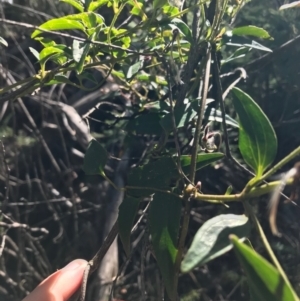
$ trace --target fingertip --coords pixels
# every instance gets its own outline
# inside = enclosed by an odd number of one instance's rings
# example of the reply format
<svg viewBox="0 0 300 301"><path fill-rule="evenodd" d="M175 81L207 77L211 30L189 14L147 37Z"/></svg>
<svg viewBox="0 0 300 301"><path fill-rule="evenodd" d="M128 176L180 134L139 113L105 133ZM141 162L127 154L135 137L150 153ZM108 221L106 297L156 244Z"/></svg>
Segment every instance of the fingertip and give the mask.
<svg viewBox="0 0 300 301"><path fill-rule="evenodd" d="M77 259L69 263L68 265L51 275L40 284L31 294L26 297L23 301L36 301L40 300L47 301L67 301L76 291L79 288L83 278L83 274L85 269L87 265L87 261L81 259Z"/></svg>

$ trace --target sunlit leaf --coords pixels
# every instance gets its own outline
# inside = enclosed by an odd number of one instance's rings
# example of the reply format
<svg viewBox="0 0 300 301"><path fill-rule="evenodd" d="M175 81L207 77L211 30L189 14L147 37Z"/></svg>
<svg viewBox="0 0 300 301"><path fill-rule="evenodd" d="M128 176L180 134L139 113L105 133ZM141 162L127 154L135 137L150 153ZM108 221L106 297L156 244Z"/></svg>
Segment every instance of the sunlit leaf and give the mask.
<svg viewBox="0 0 300 301"><path fill-rule="evenodd" d="M49 59L49 57L53 55L53 54L60 53L64 53L64 50L56 47L50 46L45 48L40 52L39 57L39 59L42 65L45 61Z"/></svg>
<svg viewBox="0 0 300 301"><path fill-rule="evenodd" d="M82 4L82 1L78 0L61 0L59 1L67 3L71 5L79 11L82 12L84 11L84 8Z"/></svg>
<svg viewBox="0 0 300 301"><path fill-rule="evenodd" d="M282 10L291 8L300 7L300 1L294 1L294 2L282 5L283 6L280 6L279 10Z"/></svg>
<svg viewBox="0 0 300 301"><path fill-rule="evenodd" d="M143 10L142 12L143 7L143 3L141 2L129 0L128 3L129 4L133 6L133 7L130 12L131 15L135 15L140 17L144 17Z"/></svg>
<svg viewBox="0 0 300 301"><path fill-rule="evenodd" d="M70 20L74 20L82 22L85 26L85 27L89 29L90 28L96 27L97 25L105 23L104 22L104 20L102 16L93 12L85 12L77 14L69 15L63 18L65 18Z"/></svg>
<svg viewBox="0 0 300 301"><path fill-rule="evenodd" d="M61 17L63 18L52 19L44 23L40 26L38 26L42 29L50 31L62 30L66 30L77 29L84 31L85 29L84 25L80 22L75 20L66 19L65 17ZM44 31L39 30L35 30L32 34L31 37L34 38L36 37Z"/></svg>
<svg viewBox="0 0 300 301"><path fill-rule="evenodd" d="M126 78L129 79L133 78L139 71L142 67L143 66L143 62L144 61L140 60L134 64L130 66L127 72Z"/></svg>
<svg viewBox="0 0 300 301"><path fill-rule="evenodd" d="M232 54L227 58L222 61L222 64L225 64L232 61L236 59L238 59L243 57L253 49L247 47L243 47L245 46L241 47L234 51L234 53Z"/></svg>
<svg viewBox="0 0 300 301"><path fill-rule="evenodd" d="M2 44L7 47L8 45L7 41L3 38L1 36L0 38L0 44Z"/></svg>
<svg viewBox="0 0 300 301"><path fill-rule="evenodd" d="M104 168L107 161L108 155L106 151L101 145L101 144L94 139L92 139L89 144L87 150L85 154L84 160L83 169L87 176L88 175L100 175L104 173Z"/></svg>
<svg viewBox="0 0 300 301"><path fill-rule="evenodd" d="M141 199L137 198L126 196L123 201L119 207L118 222L118 226L120 238L122 242L124 249L128 257L130 254L130 241L131 231L136 214L139 206L140 200Z"/></svg>
<svg viewBox="0 0 300 301"><path fill-rule="evenodd" d="M232 32L230 31L226 32L222 37L222 44L229 46L240 47L246 47L250 49L255 49L267 52L271 52L273 51L269 48L253 40L251 40L247 37L246 36L242 36L232 35Z"/></svg>
<svg viewBox="0 0 300 301"><path fill-rule="evenodd" d="M79 75L82 72L85 60L87 55L88 55L91 45L91 43L89 42L82 42L75 40L73 40L72 51L74 61L77 63L76 66L76 70Z"/></svg>
<svg viewBox="0 0 300 301"><path fill-rule="evenodd" d="M152 239L152 243L157 262L161 272L166 290L171 300L176 300L177 288L175 285L175 270L174 266L177 253L177 242L180 223L181 207L182 207L180 199L173 196L161 193L155 193L150 206L149 219L149 228Z"/></svg>
<svg viewBox="0 0 300 301"><path fill-rule="evenodd" d="M163 8L163 13L169 16L173 16L179 14L180 11L179 11L178 7L169 5L165 5Z"/></svg>
<svg viewBox="0 0 300 301"><path fill-rule="evenodd" d="M198 266L200 266L222 255L232 249L232 245L228 237L230 234L234 234L241 238L248 236L250 232L250 226L248 218L244 215L225 214L227 215L218 215L207 221L203 224L197 232L190 247L181 264L181 272L188 272Z"/></svg>
<svg viewBox="0 0 300 301"><path fill-rule="evenodd" d="M233 245L234 250L246 274L249 285L258 301L274 300L275 301L298 301L298 298L296 294L293 290L290 284L285 281L280 274L277 269L261 256L252 249L238 240L236 236L232 235L230 239Z"/></svg>
<svg viewBox="0 0 300 301"><path fill-rule="evenodd" d="M101 7L102 6L108 3L110 1L106 0L99 0L97 1L92 1L89 6L88 9L88 11L94 11Z"/></svg>
<svg viewBox="0 0 300 301"><path fill-rule="evenodd" d="M244 160L255 172L260 177L266 169L274 160L277 152L277 140L275 132L269 120L262 110L248 94L237 88L233 88L233 103L236 111L239 117L239 122L240 126L239 131L239 148Z"/></svg>
<svg viewBox="0 0 300 301"><path fill-rule="evenodd" d="M214 153L201 153L197 155L196 164L196 170L198 170L206 166L223 158L224 156L224 154L222 153L216 152ZM185 174L189 174L189 172L191 161L191 155L181 155L180 159L182 167L182 169Z"/></svg>
<svg viewBox="0 0 300 301"><path fill-rule="evenodd" d="M222 114L220 110L216 110L215 108L211 108L210 110L205 111L205 115L208 119L209 121L213 121L221 123L223 119L222 118ZM233 118L226 114L225 116L225 120L226 124L235 128L238 128L239 126L238 122L236 122ZM208 112L209 114L209 115L207 114Z"/></svg>
<svg viewBox="0 0 300 301"><path fill-rule="evenodd" d="M270 39L271 37L267 31L262 28L250 25L247 26L237 27L232 30L232 34L237 35L244 36L244 35L248 36L252 36L265 39Z"/></svg>
<svg viewBox="0 0 300 301"><path fill-rule="evenodd" d="M37 60L40 60L40 56L39 52L35 49L31 47L29 47L30 52L34 55Z"/></svg>
<svg viewBox="0 0 300 301"><path fill-rule="evenodd" d="M185 22L178 18L173 18L169 24L168 24L174 31L174 28L177 28L182 35L191 43L192 41L192 35L191 31L189 27Z"/></svg>

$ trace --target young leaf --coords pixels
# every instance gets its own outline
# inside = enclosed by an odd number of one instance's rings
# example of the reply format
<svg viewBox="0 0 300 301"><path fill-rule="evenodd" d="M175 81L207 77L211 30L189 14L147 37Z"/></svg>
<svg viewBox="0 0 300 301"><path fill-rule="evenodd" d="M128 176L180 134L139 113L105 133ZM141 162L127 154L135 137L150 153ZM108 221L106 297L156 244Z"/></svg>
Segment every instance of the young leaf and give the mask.
<svg viewBox="0 0 300 301"><path fill-rule="evenodd" d="M171 300L176 300L177 293L174 281L175 279L175 272L174 265L177 253L177 242L180 223L181 207L181 200L173 196L161 193L155 193L153 200L151 203L149 215L149 226L153 247L157 262L161 272L168 295Z"/></svg>
<svg viewBox="0 0 300 301"><path fill-rule="evenodd" d="M83 13L82 13L70 15L63 17L64 18L69 20L73 20L81 22L85 25L86 28L90 29L95 27L100 24L104 24L104 20L102 16L93 12L85 12Z"/></svg>
<svg viewBox="0 0 300 301"><path fill-rule="evenodd" d="M223 158L224 156L224 154L222 153L216 152L214 153L201 153L197 155L196 168L196 170L198 170L210 164ZM189 155L182 155L180 158L181 163L183 172L188 175L191 162L191 156Z"/></svg>
<svg viewBox="0 0 300 301"><path fill-rule="evenodd" d="M71 5L79 11L82 12L84 11L84 8L81 1L77 0L61 0L59 1L67 3Z"/></svg>
<svg viewBox="0 0 300 301"><path fill-rule="evenodd" d="M261 176L266 169L273 161L277 152L277 140L275 132L268 118L261 109L248 94L237 88L233 88L233 103L236 111L239 117L239 122L240 126L239 133L239 148L245 162L251 167L252 167L258 177Z"/></svg>
<svg viewBox="0 0 300 301"><path fill-rule="evenodd" d="M131 231L136 214L139 206L140 200L139 198L129 197L131 196L126 196L123 201L119 207L118 222L119 234L125 251L127 256L129 257L130 253L130 239Z"/></svg>
<svg viewBox="0 0 300 301"><path fill-rule="evenodd" d="M256 27L257 26L247 25L249 26L244 26L235 28L232 30L232 34L235 35L244 36L244 35L248 36L252 36L265 39L270 39L271 37L267 31L262 28Z"/></svg>
<svg viewBox="0 0 300 301"><path fill-rule="evenodd" d="M244 215L225 214L217 216L205 222L197 232L190 247L181 264L181 272L188 272L198 266L200 266L222 255L232 249L232 245L227 237L231 234L234 234L241 238L248 236L250 232L250 226L248 218Z"/></svg>
<svg viewBox="0 0 300 301"><path fill-rule="evenodd" d="M59 53L64 53L64 50L56 47L50 46L45 48L40 52L39 56L39 60L41 64L45 64L48 59L53 55Z"/></svg>
<svg viewBox="0 0 300 301"><path fill-rule="evenodd" d="M99 175L104 174L104 168L107 161L108 155L106 151L101 145L101 144L94 139L92 139L89 144L87 150L85 154L84 160L83 169L87 176L88 175Z"/></svg>
<svg viewBox="0 0 300 301"><path fill-rule="evenodd" d="M97 1L93 1L89 4L88 11L94 11L101 7L102 6L108 3L110 1L108 0L95 0Z"/></svg>
<svg viewBox="0 0 300 301"><path fill-rule="evenodd" d="M44 23L40 26L38 26L42 29L44 29L50 31L63 30L78 29L84 31L85 31L85 28L81 22L74 20L70 20L65 18L67 17L61 17L63 18L58 18L50 20ZM32 33L31 38L34 38L43 32L40 30L36 30Z"/></svg>
<svg viewBox="0 0 300 301"><path fill-rule="evenodd" d="M254 296L259 297L255 300L262 301L270 300L277 301L297 301L299 300L296 294L289 283L285 282L285 281L275 267L248 246L240 242L236 236L232 235L230 239L233 245L234 250L237 256L239 261L243 268L246 274L249 285L252 291Z"/></svg>

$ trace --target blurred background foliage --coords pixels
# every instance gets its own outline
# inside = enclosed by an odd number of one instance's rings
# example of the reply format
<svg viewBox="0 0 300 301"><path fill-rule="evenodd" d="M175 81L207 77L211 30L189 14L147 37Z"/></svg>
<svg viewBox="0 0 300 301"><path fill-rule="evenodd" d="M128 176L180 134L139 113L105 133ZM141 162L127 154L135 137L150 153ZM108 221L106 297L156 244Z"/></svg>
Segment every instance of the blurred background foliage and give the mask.
<svg viewBox="0 0 300 301"><path fill-rule="evenodd" d="M151 101L157 97L155 90L145 90L139 82L134 87L138 93L132 93L128 90L119 88L120 83L112 77L108 77L100 89L90 93L65 85L43 88L39 95L24 97L24 103L39 131L32 130L32 125L18 102L0 104L0 138L5 148L0 145L0 194L1 210L18 222L39 228L37 232L19 229L1 230L2 235L7 234L6 245L0 258L0 300L17 300L24 296L40 281L50 273L76 257L90 259L101 243L103 226L105 222L105 210L110 195L108 183L99 177L86 177L82 171L83 155L87 146L86 133L82 129L82 135L75 135L67 125L65 112L57 111L51 101L59 101L73 107L81 115L85 114L101 101L101 106L90 115L89 128L111 155L110 163L106 167L107 176L113 177L119 161L115 159L124 156L124 145L130 141L135 147L131 154L130 165L138 164L151 137L143 134L127 137L122 129L127 120L117 118L123 116L130 106L133 112L140 102L138 95ZM266 29L274 39L261 42L264 46L269 47L273 52L252 51L241 58L226 64L221 70L225 89L231 83L234 75L224 76L242 66L247 74L246 80L240 85L263 109L270 119L277 133L279 149L277 156L277 162L300 144L300 91L299 87L300 69L299 51L300 45L299 9L279 11L279 6L287 2L280 0L252 0L242 9L235 22L236 26L253 25ZM179 293L184 301L201 300L249 300L248 290L241 270L236 259L231 252L186 275L179 278ZM298 294L300 293L299 262L300 249L299 220L300 208L289 203L280 205L278 222L284 236L280 240L271 236L267 222L267 196L254 202L258 214L276 253ZM0 86L6 86L4 73L8 71L17 81L34 74L39 68L29 46L39 50L40 45L29 38L32 30L21 26L13 26L0 22L0 35L8 41L8 48L0 46L1 56ZM161 287L159 273L149 252L145 255L142 247L137 247L130 261L126 260L124 252L119 254L121 269L119 280L115 286L115 295L124 300L140 300L141 272L141 258L148 262L144 280L147 293L147 300L159 300ZM48 0L15 0L13 4L0 3L1 18L38 25L51 18L72 13L72 9L66 4ZM205 193L224 193L230 184L238 192L246 182L248 175L225 162L200 170L197 176ZM228 211L225 207L193 202L191 223L187 241L188 246L196 231L208 218ZM53 164L41 146L40 133L61 169L60 175L52 168ZM103 7L101 12L108 24L112 18L111 10ZM227 47L222 47L222 59L228 58L234 49ZM251 240L260 252L264 253L258 238L254 236ZM232 204L230 211L243 212L240 204ZM237 142L237 132L233 131L229 135L233 144ZM100 81L104 77L100 70L95 70L94 76ZM135 245L141 240L136 232L133 239ZM127 10L118 22L124 21L128 15ZM7 169L10 175L8 183L5 176ZM143 230L146 224L142 223L138 226ZM3 215L0 221L8 221ZM89 286L97 286L96 280ZM46 229L49 233L45 233L40 229ZM9 184L9 193L5 188Z"/></svg>

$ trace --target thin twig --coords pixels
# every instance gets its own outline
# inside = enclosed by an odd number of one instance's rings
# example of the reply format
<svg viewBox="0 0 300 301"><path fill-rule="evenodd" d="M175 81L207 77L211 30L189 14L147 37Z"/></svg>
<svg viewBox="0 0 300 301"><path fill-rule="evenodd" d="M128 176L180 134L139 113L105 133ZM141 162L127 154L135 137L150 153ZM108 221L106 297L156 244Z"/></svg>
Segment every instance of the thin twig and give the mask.
<svg viewBox="0 0 300 301"><path fill-rule="evenodd" d="M3 23L24 27L30 29L34 29L47 33L62 37L73 39L78 41L87 42L96 45L107 47L118 50L122 50L124 52L142 55L152 56L155 53L145 53L129 49L124 48L120 46L115 45L102 42L98 41L94 41L76 36L60 32L47 30L39 27L40 26L35 26L27 23L21 22L17 22L12 20L8 20L1 18L0 17L0 22L5 22Z"/></svg>
<svg viewBox="0 0 300 301"><path fill-rule="evenodd" d="M83 279L80 290L75 293L75 295L69 300L75 300L79 297L78 301L83 301L85 300L88 277L98 268L103 258L107 252L113 242L117 236L118 232L118 222L115 222L115 223L104 241L102 245L93 258L89 261L84 273Z"/></svg>
<svg viewBox="0 0 300 301"><path fill-rule="evenodd" d="M190 176L190 180L193 184L195 180L196 166L198 151L200 137L203 118L206 102L208 91L210 73L211 61L211 50L209 46L207 49L206 62L204 80L203 90L202 97L200 105L197 119L195 135L194 134L193 148L191 156Z"/></svg>

